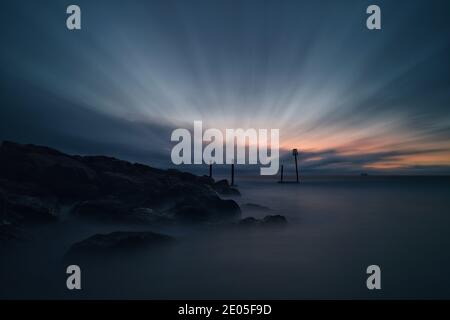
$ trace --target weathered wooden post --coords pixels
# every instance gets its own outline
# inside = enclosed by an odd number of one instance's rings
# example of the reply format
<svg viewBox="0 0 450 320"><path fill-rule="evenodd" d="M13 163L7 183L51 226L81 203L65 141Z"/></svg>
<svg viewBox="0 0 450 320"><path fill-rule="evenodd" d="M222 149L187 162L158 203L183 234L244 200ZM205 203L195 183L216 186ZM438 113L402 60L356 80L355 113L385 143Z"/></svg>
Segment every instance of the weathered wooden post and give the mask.
<svg viewBox="0 0 450 320"><path fill-rule="evenodd" d="M0 190L0 224L4 223L7 219L8 218L7 216L6 201L6 197Z"/></svg>
<svg viewBox="0 0 450 320"><path fill-rule="evenodd" d="M281 176L280 183L283 183L283 179L284 167L285 166L281 165Z"/></svg>
<svg viewBox="0 0 450 320"><path fill-rule="evenodd" d="M234 186L234 163L232 163L231 168L231 186Z"/></svg>
<svg viewBox="0 0 450 320"><path fill-rule="evenodd" d="M209 177L212 178L212 162L210 162L209 167Z"/></svg>
<svg viewBox="0 0 450 320"><path fill-rule="evenodd" d="M295 160L296 176L296 182L299 183L298 165L297 162L298 151L297 149L293 149L293 153Z"/></svg>

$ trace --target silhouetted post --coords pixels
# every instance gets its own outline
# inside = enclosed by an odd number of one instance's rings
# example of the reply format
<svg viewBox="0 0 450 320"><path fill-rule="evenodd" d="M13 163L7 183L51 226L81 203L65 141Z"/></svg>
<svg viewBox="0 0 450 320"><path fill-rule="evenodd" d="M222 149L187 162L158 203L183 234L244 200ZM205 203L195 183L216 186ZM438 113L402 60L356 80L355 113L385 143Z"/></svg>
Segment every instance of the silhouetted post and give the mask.
<svg viewBox="0 0 450 320"><path fill-rule="evenodd" d="M283 179L284 167L285 166L281 165L281 178L280 183L283 183Z"/></svg>
<svg viewBox="0 0 450 320"><path fill-rule="evenodd" d="M234 186L234 162L231 166L231 186Z"/></svg>
<svg viewBox="0 0 450 320"><path fill-rule="evenodd" d="M295 162L296 174L296 182L299 183L298 167L297 161L298 151L297 149L293 149L293 154L295 158Z"/></svg>
<svg viewBox="0 0 450 320"><path fill-rule="evenodd" d="M7 219L6 201L6 197L0 191L0 225L4 223Z"/></svg>
<svg viewBox="0 0 450 320"><path fill-rule="evenodd" d="M209 168L209 177L212 178L212 164L210 161Z"/></svg>

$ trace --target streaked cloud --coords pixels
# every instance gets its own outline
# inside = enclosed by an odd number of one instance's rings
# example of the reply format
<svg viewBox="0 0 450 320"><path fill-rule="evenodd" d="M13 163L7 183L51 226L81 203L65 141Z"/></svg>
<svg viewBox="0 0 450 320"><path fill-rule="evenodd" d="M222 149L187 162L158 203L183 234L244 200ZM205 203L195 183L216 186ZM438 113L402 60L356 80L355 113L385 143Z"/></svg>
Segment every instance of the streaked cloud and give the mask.
<svg viewBox="0 0 450 320"><path fill-rule="evenodd" d="M370 33L365 27L365 9L369 1L265 1L253 0L231 1L220 0L162 1L77 1L83 12L83 29L78 33L70 33L64 27L65 3L52 1L20 1L4 4L0 20L9 27L2 28L1 77L2 84L1 135L5 138L37 143L49 143L79 152L99 151L129 157L134 151L140 159L166 167L169 157L171 128L191 125L197 119L214 128L280 128L282 148L288 150L294 147L303 150L304 169L317 172L331 170L346 172L363 170L423 172L447 171L450 164L450 59L449 1L379 1L383 16L383 31Z"/></svg>

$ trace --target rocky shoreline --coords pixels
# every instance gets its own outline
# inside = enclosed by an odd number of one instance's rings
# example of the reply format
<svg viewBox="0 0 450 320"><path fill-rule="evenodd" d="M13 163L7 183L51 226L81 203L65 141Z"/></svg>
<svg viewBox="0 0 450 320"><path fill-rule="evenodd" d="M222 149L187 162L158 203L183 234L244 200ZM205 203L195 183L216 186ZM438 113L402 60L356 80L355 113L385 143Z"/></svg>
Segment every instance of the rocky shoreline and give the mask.
<svg viewBox="0 0 450 320"><path fill-rule="evenodd" d="M264 225L275 221L277 225L282 219L269 218L259 221L241 220L241 209L235 200L222 199L220 195L239 196L239 191L229 185L226 180L216 181L206 176L198 176L176 170L163 170L106 156L87 156L69 155L44 146L26 145L5 141L0 145L0 242L20 238L20 227L44 223L59 223L64 207L69 209L68 216L88 221L121 223L153 226L159 224L199 224L204 223L250 225ZM93 236L96 241L85 240L87 244L97 243L110 243L118 240L133 243L149 243L158 236L147 237L125 232L118 237L117 233L104 238L100 235Z"/></svg>

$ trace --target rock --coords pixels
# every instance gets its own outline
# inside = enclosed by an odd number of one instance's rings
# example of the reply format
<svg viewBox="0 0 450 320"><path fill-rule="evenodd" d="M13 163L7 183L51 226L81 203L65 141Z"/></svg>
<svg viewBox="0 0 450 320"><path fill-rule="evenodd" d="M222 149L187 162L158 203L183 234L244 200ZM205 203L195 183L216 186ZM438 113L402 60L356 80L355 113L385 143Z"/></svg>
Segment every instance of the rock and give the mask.
<svg viewBox="0 0 450 320"><path fill-rule="evenodd" d="M103 220L105 219L113 221L125 220L129 213L131 208L121 201L116 199L98 199L96 200L88 200L77 203L72 209L71 213L82 217L99 220Z"/></svg>
<svg viewBox="0 0 450 320"><path fill-rule="evenodd" d="M260 223L262 221L255 219L257 218L252 217L248 217L243 219L242 218L239 222L239 225L244 226L254 226Z"/></svg>
<svg viewBox="0 0 450 320"><path fill-rule="evenodd" d="M240 196L240 192L237 189L230 186L227 180L220 180L212 185L212 188L218 193L222 195L235 196Z"/></svg>
<svg viewBox="0 0 450 320"><path fill-rule="evenodd" d="M269 215L263 218L263 224L268 225L283 225L287 223L287 219L283 216L279 215Z"/></svg>
<svg viewBox="0 0 450 320"><path fill-rule="evenodd" d="M231 200L221 200L217 195L213 195L206 197L187 197L177 203L174 207L169 210L173 213L175 218L183 222L220 222L234 219L240 216L241 210L235 201Z"/></svg>
<svg viewBox="0 0 450 320"><path fill-rule="evenodd" d="M269 226L282 226L286 224L287 224L287 220L284 216L278 215L269 215L260 220L253 217L248 217L241 220L238 223L239 226L249 227L260 226L268 227Z"/></svg>
<svg viewBox="0 0 450 320"><path fill-rule="evenodd" d="M247 203L242 206L245 209L259 211L271 211L273 210L267 207L256 204L251 203Z"/></svg>
<svg viewBox="0 0 450 320"><path fill-rule="evenodd" d="M9 194L24 195L40 198L50 198L55 197L53 193L37 183L33 182L22 181L18 181L3 179L0 178L0 190L2 190L4 199L8 199L7 198Z"/></svg>
<svg viewBox="0 0 450 320"><path fill-rule="evenodd" d="M174 222L173 217L163 212L160 212L150 208L136 208L132 210L132 214L138 218L140 217L141 218L153 224L156 223L160 223L158 224L164 223L166 224Z"/></svg>
<svg viewBox="0 0 450 320"><path fill-rule="evenodd" d="M17 182L36 183L42 188L49 190L56 196L73 198L80 197L87 197L95 195L95 189L96 173L91 169L81 162L56 150L45 147L30 145L23 145L4 141L0 148L0 177L9 180Z"/></svg>
<svg viewBox="0 0 450 320"><path fill-rule="evenodd" d="M175 209L175 217L177 217L184 221L200 222L213 221L222 221L232 219L240 215L240 210L237 204L233 201L221 201L219 206L215 206L212 210L207 204L187 205L184 203L177 205Z"/></svg>
<svg viewBox="0 0 450 320"><path fill-rule="evenodd" d="M58 220L59 207L56 199L39 198L30 196L11 194L6 198L6 218L17 223L51 222Z"/></svg>
<svg viewBox="0 0 450 320"><path fill-rule="evenodd" d="M142 223L159 222L167 220L169 219L149 208L134 208L132 204L127 204L120 200L112 198L107 198L105 199L89 200L78 203L72 209L72 214L92 220L113 222L130 223Z"/></svg>
<svg viewBox="0 0 450 320"><path fill-rule="evenodd" d="M124 250L128 251L132 250L172 243L175 239L170 236L147 231L149 232L115 232L107 234L97 234L75 244L69 249L69 254L82 253L109 253Z"/></svg>
<svg viewBox="0 0 450 320"><path fill-rule="evenodd" d="M223 200L210 187L201 184L181 183L174 183L174 184L161 195L161 198L166 205L166 214L171 215L176 220L189 223L198 222L219 222L237 218L241 214L241 210L235 201L231 200Z"/></svg>
<svg viewBox="0 0 450 320"><path fill-rule="evenodd" d="M197 177L197 181L203 184L209 185L211 186L215 183L213 178L204 175L204 176Z"/></svg>
<svg viewBox="0 0 450 320"><path fill-rule="evenodd" d="M8 208L8 215L12 209L14 215L24 215L22 206L31 207L34 216L50 217L57 211L57 207L63 204L76 204L72 212L79 216L108 221L113 220L151 220L163 212L166 218L178 218L183 221L191 221L229 218L240 214L239 206L233 201L221 199L216 193L231 195L240 193L235 189L230 187L226 181L215 183L210 177L200 177L176 170L162 170L105 156L71 156L50 148L32 145L23 145L11 142L3 142L0 148L0 188L5 198L17 198L12 208ZM151 208L155 214L145 213L138 208Z"/></svg>
<svg viewBox="0 0 450 320"><path fill-rule="evenodd" d="M5 220L6 220L6 196L5 192L1 189L0 190L0 223Z"/></svg>
<svg viewBox="0 0 450 320"><path fill-rule="evenodd" d="M0 224L0 243L3 243L13 241L22 240L21 231L16 227L10 223L5 221L1 221Z"/></svg>

